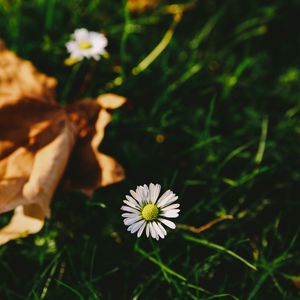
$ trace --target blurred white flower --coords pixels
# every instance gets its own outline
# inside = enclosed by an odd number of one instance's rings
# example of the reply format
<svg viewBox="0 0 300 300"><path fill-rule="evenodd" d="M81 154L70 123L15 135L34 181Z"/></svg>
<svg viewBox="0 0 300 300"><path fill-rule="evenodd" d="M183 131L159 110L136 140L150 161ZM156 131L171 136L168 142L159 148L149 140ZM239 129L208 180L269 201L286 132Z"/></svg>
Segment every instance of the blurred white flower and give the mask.
<svg viewBox="0 0 300 300"><path fill-rule="evenodd" d="M136 191L130 190L131 196L127 195L126 200L122 201L127 205L122 206L121 209L126 212L121 215L124 217L124 223L132 234L136 232L139 238L145 229L147 238L151 235L154 239L164 238L167 233L163 225L173 229L177 226L167 218L177 218L180 210L177 208L181 205L174 203L178 198L172 191L168 190L158 199L161 188L159 184L150 183L149 187L146 185L137 187Z"/></svg>
<svg viewBox="0 0 300 300"><path fill-rule="evenodd" d="M80 29L76 29L72 36L72 40L66 43L67 50L70 54L70 59L81 60L84 58L94 58L95 60L99 60L101 56L106 54L105 48L108 43L107 38L102 34L97 32L89 31L86 29L82 28Z"/></svg>

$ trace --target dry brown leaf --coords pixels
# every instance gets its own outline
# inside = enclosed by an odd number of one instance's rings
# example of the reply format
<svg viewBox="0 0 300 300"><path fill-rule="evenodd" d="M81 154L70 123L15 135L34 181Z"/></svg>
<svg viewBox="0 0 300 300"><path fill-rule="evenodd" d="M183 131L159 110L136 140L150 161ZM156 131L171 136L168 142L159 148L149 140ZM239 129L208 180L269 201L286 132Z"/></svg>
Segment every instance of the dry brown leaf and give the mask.
<svg viewBox="0 0 300 300"><path fill-rule="evenodd" d="M106 109L114 109L118 108L123 105L126 101L127 100L123 97L115 94L109 93L108 94L104 94L97 97L97 103L102 107Z"/></svg>
<svg viewBox="0 0 300 300"><path fill-rule="evenodd" d="M31 62L20 59L12 52L3 48L1 52L0 69L0 108L1 104L14 103L22 99L35 99L44 102L50 102L55 103L54 96L54 89L56 85L56 80L41 73L37 72Z"/></svg>
<svg viewBox="0 0 300 300"><path fill-rule="evenodd" d="M70 122L66 122L65 126L61 132L57 135L55 139L36 152L33 165L32 165L30 177L23 188L23 194L28 203L35 203L41 206L44 215L48 217L50 216L50 207L49 207L51 199L61 179L69 159L71 152L73 148L77 131L74 125Z"/></svg>
<svg viewBox="0 0 300 300"><path fill-rule="evenodd" d="M67 184L68 188L82 191L90 196L97 186L105 186L121 180L124 178L124 172L122 168L115 160L111 158L108 163L104 164L103 159L99 159L101 154L98 150L99 146L103 139L105 127L111 120L111 115L105 108L114 109L125 103L125 98L114 94L105 94L98 98L96 102L88 99L79 102L72 105L68 108L69 114L80 130L79 134L81 137L76 146L72 154L71 161L66 172ZM111 180L106 179L111 177Z"/></svg>
<svg viewBox="0 0 300 300"><path fill-rule="evenodd" d="M162 1L160 0L128 0L128 6L130 11L134 13L141 13L146 11L155 9L159 4Z"/></svg>
<svg viewBox="0 0 300 300"><path fill-rule="evenodd" d="M14 214L9 224L0 230L0 246L14 239L18 238L25 237L30 234L34 234L38 232L43 228L44 222L44 217L40 218L40 214L34 205L27 206L19 206L15 209Z"/></svg>
<svg viewBox="0 0 300 300"><path fill-rule="evenodd" d="M59 184L63 181L63 186L84 192L90 196L96 188L117 182L124 178L124 172L121 166L112 158L98 151L99 146L103 139L105 128L112 118L107 109L114 109L124 104L126 98L112 94L100 95L96 101L89 99L83 100L63 108L58 105L54 97L54 89L56 85L56 80L38 72L31 63L19 58L1 44L0 51L0 213L15 209L15 213L9 224L0 230L0 245L14 239L38 232L43 226L45 218L50 215L50 202Z"/></svg>

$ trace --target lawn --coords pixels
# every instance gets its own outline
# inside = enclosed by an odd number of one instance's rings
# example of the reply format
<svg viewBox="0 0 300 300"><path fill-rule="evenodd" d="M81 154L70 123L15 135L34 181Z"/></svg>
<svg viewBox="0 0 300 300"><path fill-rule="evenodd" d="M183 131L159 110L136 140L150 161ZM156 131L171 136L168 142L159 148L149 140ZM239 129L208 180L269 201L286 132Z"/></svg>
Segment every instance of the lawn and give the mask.
<svg viewBox="0 0 300 300"><path fill-rule="evenodd" d="M121 182L97 189L91 198L77 192L56 193L51 206L51 217L40 232L23 239L14 240L0 247L0 300L28 299L82 299L183 300L187 299L292 300L300 299L300 203L299 198L300 176L300 45L299 24L300 2L295 0L254 1L246 0L162 1L156 8L142 12L131 12L125 1L93 0L47 0L0 0L0 35L7 47L34 64L38 70L58 80L57 99L63 106L85 97L95 98L102 93L114 93L128 98L126 104L112 112L112 119L99 150L112 156L124 167L126 178ZM162 184L162 190L170 189L179 196L180 213L175 230L169 230L165 239L159 241L129 233L123 223L120 208L129 190L150 182ZM104 33L108 40L107 55L98 61L87 59L72 65L64 64L68 56L65 45L77 27ZM9 212L0 216L0 226L7 224L13 213Z"/></svg>

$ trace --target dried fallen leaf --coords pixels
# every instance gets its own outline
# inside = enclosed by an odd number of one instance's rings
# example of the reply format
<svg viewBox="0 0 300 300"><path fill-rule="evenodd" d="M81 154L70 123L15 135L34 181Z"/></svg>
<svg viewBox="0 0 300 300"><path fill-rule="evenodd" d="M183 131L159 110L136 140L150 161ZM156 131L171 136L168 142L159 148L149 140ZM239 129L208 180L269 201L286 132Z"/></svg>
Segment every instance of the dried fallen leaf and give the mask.
<svg viewBox="0 0 300 300"><path fill-rule="evenodd" d="M155 9L159 4L161 0L128 0L128 6L130 11L134 13L141 13L146 11Z"/></svg>
<svg viewBox="0 0 300 300"><path fill-rule="evenodd" d="M5 49L4 44L0 42L0 213L15 209L15 213L9 224L0 230L0 245L14 239L38 232L43 226L45 218L50 216L50 203L54 193L61 182L64 187L82 191L90 196L96 188L117 182L124 178L124 172L121 166L112 158L98 151L99 146L104 136L104 130L112 118L107 109L114 109L124 104L125 98L112 94L100 95L96 101L89 99L76 102L64 108L60 107L55 100L55 92L56 80L38 72L30 62L23 60L10 51Z"/></svg>
<svg viewBox="0 0 300 300"><path fill-rule="evenodd" d="M4 244L8 242L13 239L25 237L30 234L34 234L38 232L43 228L44 222L44 217L39 215L40 213L37 206L33 205L27 206L19 206L15 209L14 214L9 224L0 230L0 245Z"/></svg>

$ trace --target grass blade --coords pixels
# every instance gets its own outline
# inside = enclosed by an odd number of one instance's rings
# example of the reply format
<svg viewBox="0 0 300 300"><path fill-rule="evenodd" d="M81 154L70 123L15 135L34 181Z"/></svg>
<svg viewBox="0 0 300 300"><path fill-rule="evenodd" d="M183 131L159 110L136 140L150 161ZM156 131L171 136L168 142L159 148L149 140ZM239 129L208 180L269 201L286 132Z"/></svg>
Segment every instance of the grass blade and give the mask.
<svg viewBox="0 0 300 300"><path fill-rule="evenodd" d="M257 269L254 265L250 263L246 260L237 254L230 250L222 246L208 241L204 239L201 239L193 237L194 236L184 234L183 237L184 239L200 244L209 248L214 249L218 251L223 252L231 256L240 261L250 268L256 271L257 271Z"/></svg>
<svg viewBox="0 0 300 300"><path fill-rule="evenodd" d="M167 273L176 277L181 280L186 281L187 279L183 276L171 269L164 264L160 261L159 261L151 256L146 252L142 249L138 247L136 247L136 251L146 258L150 261L157 265L163 270Z"/></svg>

